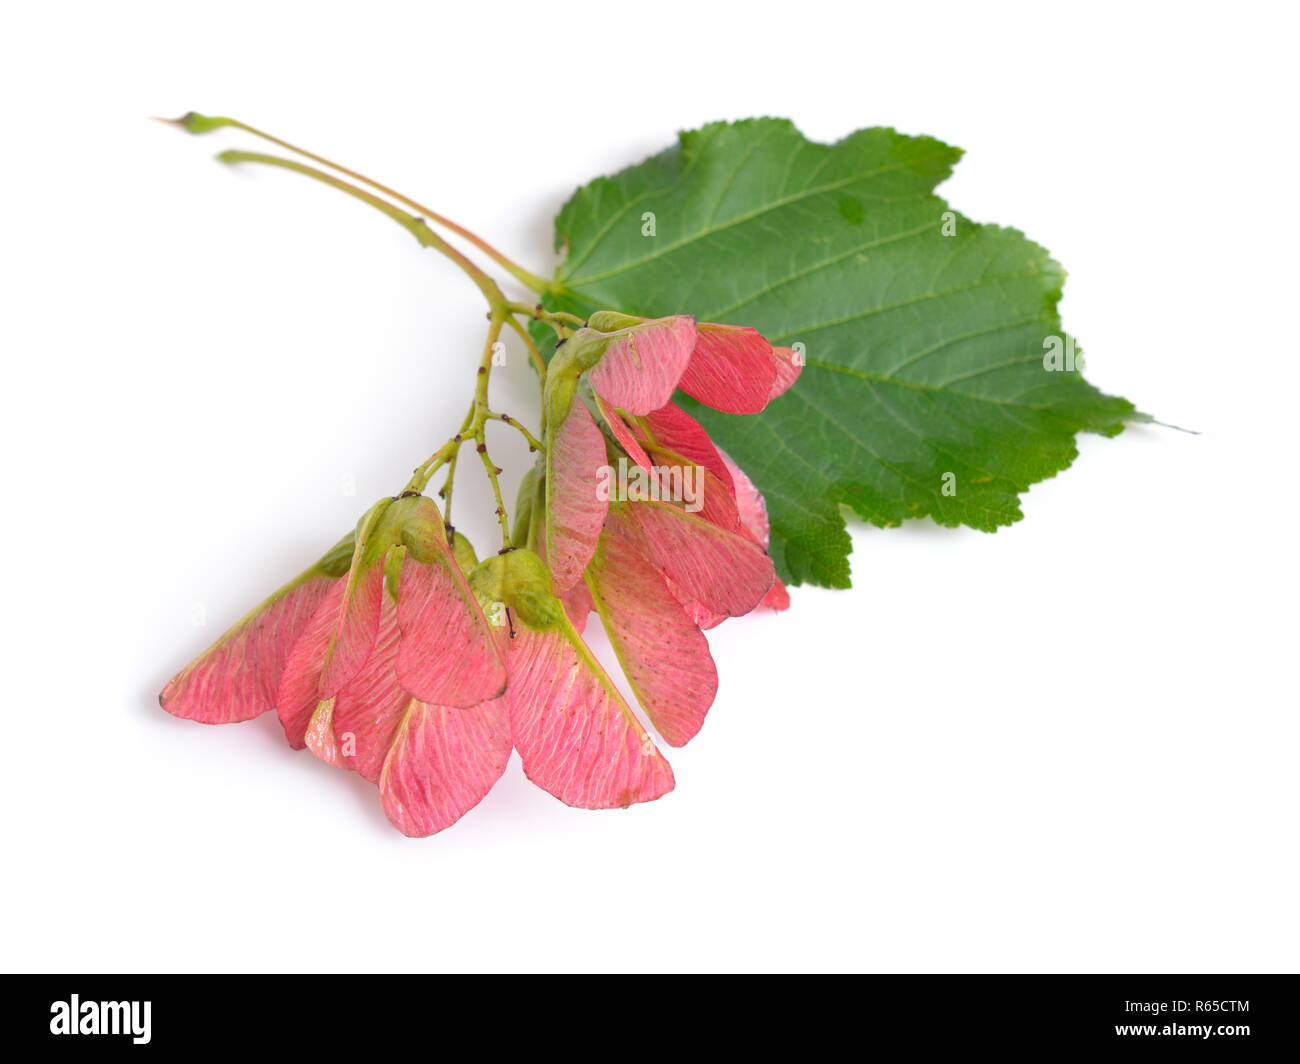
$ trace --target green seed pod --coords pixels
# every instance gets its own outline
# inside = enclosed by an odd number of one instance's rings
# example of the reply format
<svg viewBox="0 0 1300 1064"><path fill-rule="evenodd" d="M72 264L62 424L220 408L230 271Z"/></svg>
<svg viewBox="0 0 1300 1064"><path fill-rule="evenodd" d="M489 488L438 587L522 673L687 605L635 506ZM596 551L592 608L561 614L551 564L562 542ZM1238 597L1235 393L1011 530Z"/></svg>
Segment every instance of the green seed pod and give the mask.
<svg viewBox="0 0 1300 1064"><path fill-rule="evenodd" d="M317 564L316 569L320 574L335 579L339 578L346 574L351 565L356 543L355 533L349 533L325 554Z"/></svg>
<svg viewBox="0 0 1300 1064"><path fill-rule="evenodd" d="M461 532L453 532L452 548L455 559L462 572L469 573L479 564L471 543Z"/></svg>
<svg viewBox="0 0 1300 1064"><path fill-rule="evenodd" d="M551 575L539 556L530 550L518 549L488 559L477 567L469 578L470 586L486 612L493 603L503 603L528 627L541 630L552 628L563 622L565 615L562 603L551 592Z"/></svg>

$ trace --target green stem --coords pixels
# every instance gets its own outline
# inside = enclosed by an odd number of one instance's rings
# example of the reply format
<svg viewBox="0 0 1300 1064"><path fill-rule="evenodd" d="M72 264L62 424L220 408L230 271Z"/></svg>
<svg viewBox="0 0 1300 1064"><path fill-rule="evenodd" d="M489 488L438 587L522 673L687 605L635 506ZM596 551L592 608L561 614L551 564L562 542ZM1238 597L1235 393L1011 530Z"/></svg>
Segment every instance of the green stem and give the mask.
<svg viewBox="0 0 1300 1064"><path fill-rule="evenodd" d="M261 153L229 150L218 154L217 159L225 164L255 163L286 169L324 183L377 209L408 230L421 245L435 249L458 265L481 290L491 307L504 306L507 301L496 282L463 254L436 234L423 220L395 207L384 200L349 183L310 166L280 157Z"/></svg>
<svg viewBox="0 0 1300 1064"><path fill-rule="evenodd" d="M452 505L455 474L459 451L459 444L464 441L458 440L456 447L447 463L447 475L439 494L444 500L444 521L449 531L453 528L452 513Z"/></svg>
<svg viewBox="0 0 1300 1064"><path fill-rule="evenodd" d="M545 436L546 422L545 385L547 374L547 366L526 328L512 314L506 320L519 336L526 347L538 375L539 391L540 418L541 422L540 427L541 434ZM530 447L535 442L530 440Z"/></svg>
<svg viewBox="0 0 1300 1064"><path fill-rule="evenodd" d="M513 550L510 539L508 514L505 507L499 481L500 470L491 459L487 449L485 426L489 420L497 420L515 427L528 441L531 449L540 449L542 445L523 425L509 416L491 411L488 400L488 388L495 346L499 339L502 327L509 317L503 306L497 306L489 314L490 324L482 358L477 373L473 404L458 433L448 441L415 470L405 490L423 493L430 479L443 465L447 467L447 477L439 493L444 499L444 522L452 528L451 511L459 451L463 444L472 441L484 465L496 501L496 514L502 529L503 550Z"/></svg>
<svg viewBox="0 0 1300 1064"><path fill-rule="evenodd" d="M432 476L444 465L449 465L454 468L457 452L473 416L473 405L462 423L460 432L449 440L423 463L415 469L404 490L423 492Z"/></svg>
<svg viewBox="0 0 1300 1064"><path fill-rule="evenodd" d="M204 116L192 112L179 119L163 121L194 133L205 133L218 128L227 127L241 130L335 170L382 193L469 241L496 262L522 284L539 294L551 291L554 285L514 262L478 236L440 213L434 211L389 187L367 176L233 118Z"/></svg>
<svg viewBox="0 0 1300 1064"><path fill-rule="evenodd" d="M546 371L546 364L527 330L513 315L516 311L511 310L512 315L506 319L508 323L520 337L529 352L530 357L540 377L544 379ZM512 305L508 305L507 309L511 309Z"/></svg>
<svg viewBox="0 0 1300 1064"><path fill-rule="evenodd" d="M543 449L543 445L522 423L506 414L492 412L487 415L488 420L498 420L514 428L521 433L529 445L530 452L535 452Z"/></svg>
<svg viewBox="0 0 1300 1064"><path fill-rule="evenodd" d="M534 343L514 315L521 312L540 316L548 312L507 301L494 279L436 233L423 220L348 182L300 162L262 153L228 149L216 157L226 164L256 163L285 169L324 183L375 208L408 230L420 244L437 250L461 268L481 291L489 303L489 330L477 376L473 404L459 432L416 469L404 490L423 493L433 475L445 464L449 470L441 493L445 499L444 520L451 529L451 503L460 445L473 439L492 487L502 533L503 551L512 550L509 522L498 478L501 471L487 453L485 425L488 420L499 420L516 428L527 440L531 450L541 449L542 443L514 418L491 411L488 400L488 388L495 346L507 321L524 340L544 384L547 369ZM557 330L565 329L556 321Z"/></svg>
<svg viewBox="0 0 1300 1064"><path fill-rule="evenodd" d="M532 305L518 302L511 302L506 305L511 313L522 315L547 323L560 332L563 325L572 328L581 328L586 324L585 320L579 316L568 312L547 310L540 303Z"/></svg>
<svg viewBox="0 0 1300 1064"><path fill-rule="evenodd" d="M504 306L494 307L490 317L490 325L478 374L475 398L473 437L476 441L476 449L483 463L495 497L497 516L501 527L503 551L512 549L510 538L508 516L504 503L498 477L501 471L488 455L484 425L493 415L488 404L488 385L495 345L498 341L503 324L509 316Z"/></svg>

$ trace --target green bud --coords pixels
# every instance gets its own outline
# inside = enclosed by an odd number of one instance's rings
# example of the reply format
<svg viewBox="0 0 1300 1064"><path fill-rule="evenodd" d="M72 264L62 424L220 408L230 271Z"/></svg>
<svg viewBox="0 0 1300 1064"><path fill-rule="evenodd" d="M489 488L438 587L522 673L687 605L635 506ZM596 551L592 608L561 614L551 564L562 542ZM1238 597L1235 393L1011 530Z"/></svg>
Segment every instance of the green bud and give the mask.
<svg viewBox="0 0 1300 1064"><path fill-rule="evenodd" d="M544 630L553 628L561 624L565 617L564 607L558 598L546 591L519 590L512 593L509 605L523 622L533 629Z"/></svg>
<svg viewBox="0 0 1300 1064"><path fill-rule="evenodd" d="M350 567L355 548L355 533L349 533L333 547L318 562L316 568L319 573L328 577L337 579L346 574Z"/></svg>
<svg viewBox="0 0 1300 1064"><path fill-rule="evenodd" d="M607 333L592 327L584 327L576 332L567 342L564 350L580 371L586 371L595 366L603 357L611 339ZM638 319L626 319L630 324L638 324Z"/></svg>
<svg viewBox="0 0 1300 1064"><path fill-rule="evenodd" d="M478 565L468 576L468 585L486 612L491 603L503 601L503 584L505 568L502 555L497 555L489 558Z"/></svg>
<svg viewBox="0 0 1300 1064"><path fill-rule="evenodd" d="M440 519L433 521L417 517L403 523L401 527L401 543L407 548L413 559L422 564L429 564L445 550L447 543L445 532Z"/></svg>
<svg viewBox="0 0 1300 1064"><path fill-rule="evenodd" d="M585 327L571 336L553 358L548 369L543 401L548 426L557 427L565 421L572 406L581 374L596 365L605 353L611 337Z"/></svg>
<svg viewBox="0 0 1300 1064"><path fill-rule="evenodd" d="M360 562L363 567L373 564L379 560L387 550L397 539L389 518L389 512L394 500L386 497L374 504L359 521L355 533L355 539L362 544Z"/></svg>
<svg viewBox="0 0 1300 1064"><path fill-rule="evenodd" d="M598 311L590 316L587 323L589 328L603 333L609 333L636 326L644 323L644 319L639 318L616 311Z"/></svg>
<svg viewBox="0 0 1300 1064"><path fill-rule="evenodd" d="M400 583L400 576L407 552L406 548L398 546L389 550L384 561L384 582L390 594L396 599Z"/></svg>
<svg viewBox="0 0 1300 1064"><path fill-rule="evenodd" d="M488 559L477 567L469 578L471 588L486 611L496 602L504 603L524 623L534 629L549 629L561 624L565 616L562 603L550 592L551 576L540 557L530 550L518 549Z"/></svg>
<svg viewBox="0 0 1300 1064"><path fill-rule="evenodd" d="M442 515L432 500L424 496L410 495L395 499L385 516L384 525L393 528L393 536L407 547L412 557L419 563L428 564L449 547Z"/></svg>
<svg viewBox="0 0 1300 1064"><path fill-rule="evenodd" d="M192 111L176 120L176 124L193 134L200 135L222 128L237 125L236 120L227 117L213 116L206 116Z"/></svg>
<svg viewBox="0 0 1300 1064"><path fill-rule="evenodd" d="M523 476L516 497L515 517L511 532L512 541L519 544L528 544L529 531L537 499L537 489L543 458L540 462L529 469Z"/></svg>
<svg viewBox="0 0 1300 1064"><path fill-rule="evenodd" d="M453 554L458 565L464 574L470 572L479 564L471 542L459 531L453 533L452 546Z"/></svg>
<svg viewBox="0 0 1300 1064"><path fill-rule="evenodd" d="M544 398L548 426L559 427L567 418L577 390L578 378L577 372L568 373L552 371L548 372Z"/></svg>

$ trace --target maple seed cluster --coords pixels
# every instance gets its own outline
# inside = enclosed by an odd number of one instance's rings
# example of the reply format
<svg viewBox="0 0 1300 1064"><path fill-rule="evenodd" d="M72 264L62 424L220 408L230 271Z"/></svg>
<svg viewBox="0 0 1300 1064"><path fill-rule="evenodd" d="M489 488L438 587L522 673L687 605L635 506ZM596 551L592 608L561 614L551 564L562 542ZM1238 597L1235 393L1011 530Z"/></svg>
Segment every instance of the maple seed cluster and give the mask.
<svg viewBox="0 0 1300 1064"><path fill-rule="evenodd" d="M266 162L302 172L375 206L461 266L489 299L489 331L470 412L460 430L419 467L397 496L380 500L316 563L266 599L165 686L160 704L177 717L213 724L237 722L275 711L290 745L375 783L388 818L407 836L426 836L451 825L488 794L516 750L529 779L568 805L592 809L622 807L659 798L675 786L671 766L582 638L589 616L597 612L635 698L665 743L682 746L698 732L717 692L718 677L704 631L762 606L785 610L790 601L767 552L769 530L763 499L751 481L672 398L678 389L723 413L755 414L794 383L801 364L791 349L774 347L753 329L697 322L687 314L652 320L604 310L582 319L506 300L494 281L429 229L426 217L454 230L538 292L546 285L458 226L351 171L333 168L384 193L379 197L339 178L288 159L227 152L225 161ZM503 327L513 328L529 348L539 379L542 429L539 436L487 403L493 356ZM454 476L465 443L471 443L494 490L503 546L483 561L451 523ZM523 432L538 460L522 479L511 525L482 429L492 419ZM693 467L700 478L688 508L671 490L612 500L597 484L611 466L636 467L652 480L670 469ZM329 164L236 121L190 114L176 123L193 133L233 126ZM544 363L520 318L545 322L556 332L556 354ZM424 489L443 470L440 506ZM420 218L393 205L393 200L419 210Z"/></svg>

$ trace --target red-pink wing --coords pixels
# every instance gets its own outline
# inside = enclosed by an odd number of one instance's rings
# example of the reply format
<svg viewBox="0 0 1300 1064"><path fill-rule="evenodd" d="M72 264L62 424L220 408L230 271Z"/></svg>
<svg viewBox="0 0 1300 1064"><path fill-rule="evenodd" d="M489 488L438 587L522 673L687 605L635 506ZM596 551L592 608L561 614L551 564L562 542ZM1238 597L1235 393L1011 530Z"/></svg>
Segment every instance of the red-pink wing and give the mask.
<svg viewBox="0 0 1300 1064"><path fill-rule="evenodd" d="M399 723L378 780L384 811L392 823L408 837L424 837L445 829L480 802L504 772L511 752L511 734L507 701L504 696L466 710L433 706L411 699Z"/></svg>
<svg viewBox="0 0 1300 1064"><path fill-rule="evenodd" d="M588 588L585 582L578 582L560 598L570 621L580 636L585 630L589 615L595 608Z"/></svg>
<svg viewBox="0 0 1300 1064"><path fill-rule="evenodd" d="M730 472L741 522L765 549L770 543L770 525L764 498L747 474L724 452L720 448L718 453Z"/></svg>
<svg viewBox="0 0 1300 1064"><path fill-rule="evenodd" d="M736 617L748 613L764 598L776 579L772 563L760 545L747 535L731 532L664 504L640 502L616 504L618 526L636 548L673 585L684 601L696 602L710 613Z"/></svg>
<svg viewBox="0 0 1300 1064"><path fill-rule="evenodd" d="M640 419L640 426L643 431L642 441L649 447L672 452L708 470L731 491L732 487L730 467L703 427L696 420L675 404L670 403Z"/></svg>
<svg viewBox="0 0 1300 1064"><path fill-rule="evenodd" d="M791 348L785 347L773 347L773 352L776 357L776 375L769 398L769 402L782 394L792 386L800 375L804 363L801 355Z"/></svg>
<svg viewBox="0 0 1300 1064"><path fill-rule="evenodd" d="M782 581L778 578L760 604L761 606L778 611L782 611L788 608L791 604L789 593Z"/></svg>
<svg viewBox="0 0 1300 1064"><path fill-rule="evenodd" d="M322 759L353 769L378 786L389 819L408 836L425 836L450 825L483 797L503 772L511 749L507 707L503 696L466 709L427 705L404 691L394 671L401 643L397 605L386 595L375 649L365 666L337 695L333 707L317 709L307 743Z"/></svg>
<svg viewBox="0 0 1300 1064"><path fill-rule="evenodd" d="M587 577L607 634L638 701L664 740L674 746L682 746L698 732L717 693L718 675L705 636L687 616L659 573L655 572L625 538L611 527L604 535Z"/></svg>
<svg viewBox="0 0 1300 1064"><path fill-rule="evenodd" d="M420 563L408 554L403 562L398 585L397 623L402 633L396 661L396 677L405 690L420 701L462 709L501 695L506 683L506 669L492 641L486 619L448 549L436 554L429 564Z"/></svg>
<svg viewBox="0 0 1300 1064"><path fill-rule="evenodd" d="M568 625L540 632L521 625L511 648L509 698L512 735L528 779L569 805L584 808L613 808L653 800L670 791L675 784L671 768L595 659Z"/></svg>
<svg viewBox="0 0 1300 1064"><path fill-rule="evenodd" d="M346 589L346 582L338 579L325 594L302 635L295 644L286 662L277 690L275 706L288 741L296 750L304 747L307 728L321 699L319 694L322 665L338 625L338 619Z"/></svg>
<svg viewBox="0 0 1300 1064"><path fill-rule="evenodd" d="M608 502L599 497L596 488L599 470L607 464L604 437L580 399L575 398L568 416L555 432L549 457L546 490L546 554L557 594L562 594L579 581L592 555L607 512Z"/></svg>
<svg viewBox="0 0 1300 1064"><path fill-rule="evenodd" d="M633 461L645 468L649 468L653 464L635 435L618 411L596 394L595 399L598 412L609 428L615 439L628 454Z"/></svg>
<svg viewBox="0 0 1300 1064"><path fill-rule="evenodd" d="M337 693L331 708L324 713L317 709L307 733L307 746L323 760L354 770L372 782L377 781L399 723L411 698L398 681L395 669L400 639L397 608L390 594L385 594L379 631L374 650L363 669ZM318 734L318 727L327 715L329 734Z"/></svg>
<svg viewBox="0 0 1300 1064"><path fill-rule="evenodd" d="M350 587L333 635L333 641L327 650L319 682L319 698L324 699L331 697L363 667L373 648L377 635L383 595L383 561L372 564L350 576L346 583Z"/></svg>
<svg viewBox="0 0 1300 1064"><path fill-rule="evenodd" d="M674 404L670 403L635 422L641 440L655 467L692 467L696 493L695 508L690 511L723 528L734 530L741 523L735 497L735 489L728 466L703 427L689 415ZM657 477L664 492L673 486L671 473ZM669 493L660 498L682 501Z"/></svg>
<svg viewBox="0 0 1300 1064"><path fill-rule="evenodd" d="M696 344L689 363L678 384L686 392L707 405L725 412L740 414L756 413L764 408L769 400L777 377L777 360L770 343L752 328L705 323L698 326Z"/></svg>
<svg viewBox="0 0 1300 1064"><path fill-rule="evenodd" d="M696 345L696 331L694 319L688 316L676 316L655 320L621 331L609 343L601 360L587 373L592 387L609 404L635 414L647 413L667 403L692 359L692 352Z"/></svg>
<svg viewBox="0 0 1300 1064"><path fill-rule="evenodd" d="M160 696L160 705L175 716L210 724L230 723L249 720L275 707L276 693L283 670L294 646L308 626L315 611L335 581L321 574L307 579L240 622L168 683Z"/></svg>
<svg viewBox="0 0 1300 1064"><path fill-rule="evenodd" d="M584 632L589 615L595 609L586 582L579 580L568 590L558 595L571 622L580 636ZM547 561L545 523L544 517L538 544L538 553L544 563Z"/></svg>
<svg viewBox="0 0 1300 1064"><path fill-rule="evenodd" d="M719 453L730 469L735 487L738 507L742 524L755 539L766 549L770 541L770 525L764 498L747 474L724 452L719 449ZM789 592L779 577L759 605L779 611L787 609L790 605Z"/></svg>

